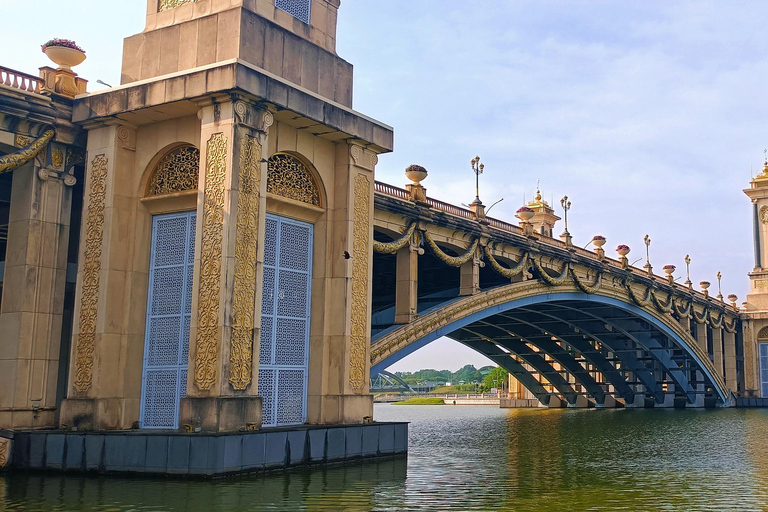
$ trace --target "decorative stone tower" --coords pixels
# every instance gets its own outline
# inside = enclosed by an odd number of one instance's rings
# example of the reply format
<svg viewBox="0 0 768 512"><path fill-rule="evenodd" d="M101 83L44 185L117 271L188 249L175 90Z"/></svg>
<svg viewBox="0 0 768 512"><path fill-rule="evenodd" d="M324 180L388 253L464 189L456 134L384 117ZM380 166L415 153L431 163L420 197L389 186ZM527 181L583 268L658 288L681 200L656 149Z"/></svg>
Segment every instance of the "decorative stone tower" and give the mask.
<svg viewBox="0 0 768 512"><path fill-rule="evenodd" d="M534 200L529 202L527 206L534 210L535 214L530 221L534 228L535 233L551 237L553 237L555 223L562 219L554 213L554 209L545 201L543 200L539 189L537 189L536 195Z"/></svg>
<svg viewBox="0 0 768 512"><path fill-rule="evenodd" d="M122 85L76 99L73 118L89 131L83 231L68 396L62 408L62 423L82 429L167 428L225 432L281 425L358 423L372 416L369 375L374 170L380 153L392 151L393 129L352 111L352 67L334 53L338 0L148 0L146 30L125 40Z"/></svg>
<svg viewBox="0 0 768 512"><path fill-rule="evenodd" d="M744 193L749 197L752 203L753 225L753 238L755 265L753 271L749 273L750 283L750 291L745 300L745 316L747 321L743 322L745 390L747 396L760 396L764 398L768 396L765 391L768 384L768 372L761 372L761 346L768 344L768 159L766 159L760 174L753 178L748 189L744 189Z"/></svg>
<svg viewBox="0 0 768 512"><path fill-rule="evenodd" d="M303 88L348 107L352 107L352 66L336 55L336 29L339 0L148 0L146 26L144 32L125 39L121 83L125 84L198 67L235 60L285 79Z"/></svg>

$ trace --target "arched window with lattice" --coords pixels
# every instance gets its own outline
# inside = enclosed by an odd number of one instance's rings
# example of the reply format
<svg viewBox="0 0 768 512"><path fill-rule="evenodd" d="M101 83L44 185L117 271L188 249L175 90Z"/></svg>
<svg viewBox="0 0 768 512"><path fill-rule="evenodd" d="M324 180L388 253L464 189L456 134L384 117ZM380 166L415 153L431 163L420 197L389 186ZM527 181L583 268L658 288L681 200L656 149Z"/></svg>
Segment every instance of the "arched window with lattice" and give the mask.
<svg viewBox="0 0 768 512"><path fill-rule="evenodd" d="M315 206L321 206L319 188L311 171L298 159L288 154L279 153L272 156L268 161L267 193L298 201Z"/></svg>
<svg viewBox="0 0 768 512"><path fill-rule="evenodd" d="M768 326L764 326L766 327L761 328L759 332L758 333L757 339L763 341L768 341Z"/></svg>
<svg viewBox="0 0 768 512"><path fill-rule="evenodd" d="M200 156L199 150L193 146L183 146L173 150L161 159L152 173L147 186L147 196L154 196L163 195L190 190L196 190L198 186L198 180Z"/></svg>

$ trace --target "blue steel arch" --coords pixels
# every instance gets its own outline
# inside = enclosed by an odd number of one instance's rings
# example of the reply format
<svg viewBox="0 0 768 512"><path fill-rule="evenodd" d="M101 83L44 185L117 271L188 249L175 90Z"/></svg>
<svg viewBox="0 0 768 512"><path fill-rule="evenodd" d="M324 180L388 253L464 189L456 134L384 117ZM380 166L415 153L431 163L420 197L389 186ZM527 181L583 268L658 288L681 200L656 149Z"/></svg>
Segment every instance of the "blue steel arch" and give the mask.
<svg viewBox="0 0 768 512"><path fill-rule="evenodd" d="M728 403L730 391L718 385L718 377L713 375L708 365L703 361L692 347L671 328L652 314L633 304L599 294L588 294L580 292L553 292L519 298L491 306L481 311L476 312L442 326L381 359L371 366L371 374L375 375L410 354L441 337L446 336L462 328L489 317L526 306L530 306L544 303L573 301L584 302L592 302L614 307L631 314L647 322L666 336L690 358L694 361L698 369L712 385L722 403ZM372 344L393 330L403 326L394 326L372 337ZM434 310L449 309L453 303L463 299L459 298L432 309ZM651 346L646 349L651 352L658 347Z"/></svg>

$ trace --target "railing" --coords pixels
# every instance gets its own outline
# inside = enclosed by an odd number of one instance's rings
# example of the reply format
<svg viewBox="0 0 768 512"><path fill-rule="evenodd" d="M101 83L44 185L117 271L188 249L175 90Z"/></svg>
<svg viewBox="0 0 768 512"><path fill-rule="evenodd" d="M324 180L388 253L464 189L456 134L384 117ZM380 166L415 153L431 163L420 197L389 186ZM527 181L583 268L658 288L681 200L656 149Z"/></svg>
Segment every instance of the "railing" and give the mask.
<svg viewBox="0 0 768 512"><path fill-rule="evenodd" d="M41 78L0 66L0 84L27 92L40 93L42 82Z"/></svg>
<svg viewBox="0 0 768 512"><path fill-rule="evenodd" d="M408 191L379 181L375 181L374 188L375 192L390 196L396 197L402 199L409 199Z"/></svg>
<svg viewBox="0 0 768 512"><path fill-rule="evenodd" d="M474 215L471 210L466 209L462 208L431 198L427 198L426 203L432 208L457 216L465 218L472 220L474 219Z"/></svg>
<svg viewBox="0 0 768 512"><path fill-rule="evenodd" d="M426 202L430 207L458 217L474 220L474 215L471 210L463 208L431 198L427 198ZM409 191L381 182L375 181L375 192L405 200L409 200ZM692 294L703 300L721 305L724 309L733 310L730 305L711 296L707 297L701 292L690 289L686 286L679 283L673 283L674 287ZM490 226L510 233L522 234L523 230L515 225L495 218L485 217ZM649 276L645 269L638 268L630 265L627 270L636 275L649 278L660 284L669 284L667 277L658 275ZM566 249L567 245L563 241L540 234L536 234L544 243ZM597 259L596 253L581 247L574 246L570 250L579 255L593 259ZM606 256L603 261L616 267L621 267L621 262L613 258Z"/></svg>

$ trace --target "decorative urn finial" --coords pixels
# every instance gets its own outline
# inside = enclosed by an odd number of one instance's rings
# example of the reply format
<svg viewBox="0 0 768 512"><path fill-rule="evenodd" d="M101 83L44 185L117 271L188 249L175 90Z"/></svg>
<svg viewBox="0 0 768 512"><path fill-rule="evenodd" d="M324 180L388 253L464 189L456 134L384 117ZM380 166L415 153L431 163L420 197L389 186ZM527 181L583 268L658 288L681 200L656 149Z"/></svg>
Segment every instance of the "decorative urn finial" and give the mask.
<svg viewBox="0 0 768 512"><path fill-rule="evenodd" d="M702 289L703 294L707 297L709 296L708 288L710 287L710 282L706 281L701 281L700 284L700 286Z"/></svg>
<svg viewBox="0 0 768 512"><path fill-rule="evenodd" d="M736 303L738 299L738 296L734 294L729 294L728 297L727 297L730 302L732 307L736 310L738 310L738 307Z"/></svg>
<svg viewBox="0 0 768 512"><path fill-rule="evenodd" d="M86 59L85 50L78 46L74 41L66 39L55 38L48 41L41 46L42 50L50 60L59 66L55 72L55 84L54 88L55 92L72 98L78 94L86 91L79 88L76 80L77 74L73 72L71 68L80 64Z"/></svg>
<svg viewBox="0 0 768 512"><path fill-rule="evenodd" d="M622 265L622 268L626 269L629 267L629 263L627 257L626 257L631 251L630 247L624 244L622 244L617 247L616 251L620 256L619 260Z"/></svg>
<svg viewBox="0 0 768 512"><path fill-rule="evenodd" d="M676 269L676 265L666 265L663 267L663 271L667 274L667 279L670 284L674 284L674 278L673 274Z"/></svg>
<svg viewBox="0 0 768 512"><path fill-rule="evenodd" d="M406 185L406 190L408 191L410 200L417 203L422 203L426 202L426 189L420 183L427 177L428 173L424 167L414 164L413 164L406 168L405 173L406 177L413 183Z"/></svg>

